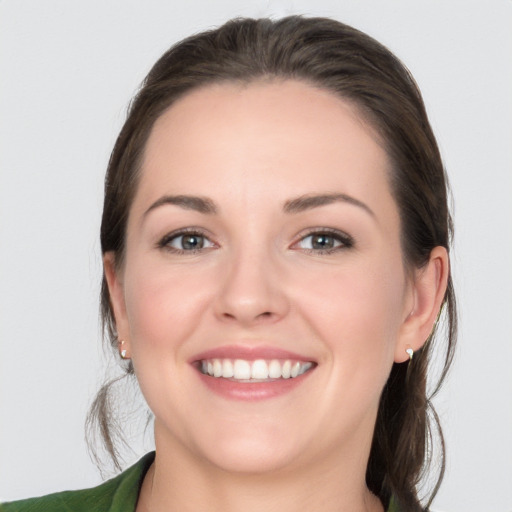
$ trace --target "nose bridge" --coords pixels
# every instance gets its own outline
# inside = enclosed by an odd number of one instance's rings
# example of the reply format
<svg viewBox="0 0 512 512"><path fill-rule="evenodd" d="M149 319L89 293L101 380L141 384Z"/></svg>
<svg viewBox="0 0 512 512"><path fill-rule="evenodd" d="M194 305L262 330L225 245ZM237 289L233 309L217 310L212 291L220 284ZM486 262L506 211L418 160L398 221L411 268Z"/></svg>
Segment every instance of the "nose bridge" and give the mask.
<svg viewBox="0 0 512 512"><path fill-rule="evenodd" d="M288 309L288 303L283 286L278 257L269 245L260 240L260 241L242 245L232 249L227 259L225 270L217 299L217 312L224 319L236 320L241 323L246 324L258 323L264 320L269 321L274 321L285 315Z"/></svg>

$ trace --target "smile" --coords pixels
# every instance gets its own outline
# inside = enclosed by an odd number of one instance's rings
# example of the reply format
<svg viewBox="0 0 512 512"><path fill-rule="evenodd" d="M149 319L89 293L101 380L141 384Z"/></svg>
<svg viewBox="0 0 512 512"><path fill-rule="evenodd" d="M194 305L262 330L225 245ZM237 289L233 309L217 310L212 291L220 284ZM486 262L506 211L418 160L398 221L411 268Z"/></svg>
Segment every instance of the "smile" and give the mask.
<svg viewBox="0 0 512 512"><path fill-rule="evenodd" d="M200 361L200 370L202 374L217 378L229 379L239 382L255 383L256 382L268 382L277 379L292 379L304 374L314 366L313 362L298 361L289 359L283 360L274 359L270 360L260 359L253 360L235 359L227 359L215 358L213 359L205 359Z"/></svg>

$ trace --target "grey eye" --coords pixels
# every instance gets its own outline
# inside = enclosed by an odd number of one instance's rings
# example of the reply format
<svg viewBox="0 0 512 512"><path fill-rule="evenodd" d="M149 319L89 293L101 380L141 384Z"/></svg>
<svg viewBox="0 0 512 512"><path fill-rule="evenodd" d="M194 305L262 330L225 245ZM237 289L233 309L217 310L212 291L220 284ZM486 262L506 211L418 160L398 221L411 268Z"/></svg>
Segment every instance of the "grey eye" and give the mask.
<svg viewBox="0 0 512 512"><path fill-rule="evenodd" d="M344 245L344 242L338 237L332 234L326 233L314 233L303 238L298 244L300 248L308 250L328 250L336 248Z"/></svg>
<svg viewBox="0 0 512 512"><path fill-rule="evenodd" d="M163 246L180 251L195 251L210 247L214 245L207 237L199 233L181 233L173 236L164 241Z"/></svg>
<svg viewBox="0 0 512 512"><path fill-rule="evenodd" d="M189 250L200 249L204 247L205 240L203 236L197 235L189 234L191 235L182 235L176 238L171 245L174 246L178 245L177 249L178 248L185 250Z"/></svg>

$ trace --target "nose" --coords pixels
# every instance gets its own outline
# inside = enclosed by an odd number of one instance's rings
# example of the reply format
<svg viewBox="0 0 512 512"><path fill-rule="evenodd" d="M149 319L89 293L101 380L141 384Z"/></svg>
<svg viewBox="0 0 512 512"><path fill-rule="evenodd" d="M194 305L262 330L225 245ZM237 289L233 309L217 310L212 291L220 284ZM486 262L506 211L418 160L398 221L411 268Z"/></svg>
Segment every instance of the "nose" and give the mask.
<svg viewBox="0 0 512 512"><path fill-rule="evenodd" d="M260 251L244 251L243 254L234 255L224 269L223 275L215 303L215 315L224 322L237 323L246 327L276 322L283 318L289 312L289 301L286 293L283 279L284 273L275 260L271 256Z"/></svg>

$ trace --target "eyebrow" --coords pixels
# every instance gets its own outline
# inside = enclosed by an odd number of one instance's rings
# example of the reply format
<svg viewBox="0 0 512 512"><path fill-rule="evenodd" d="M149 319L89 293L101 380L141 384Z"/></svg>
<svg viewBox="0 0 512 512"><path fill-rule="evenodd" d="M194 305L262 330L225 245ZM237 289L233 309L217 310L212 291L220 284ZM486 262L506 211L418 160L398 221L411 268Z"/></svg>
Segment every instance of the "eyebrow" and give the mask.
<svg viewBox="0 0 512 512"><path fill-rule="evenodd" d="M167 195L160 198L151 205L144 213L143 217L146 217L148 213L159 207L166 205L175 205L188 210L193 210L205 214L215 214L219 211L212 200L208 198L198 196L182 195Z"/></svg>
<svg viewBox="0 0 512 512"><path fill-rule="evenodd" d="M299 213L311 209L339 202L347 203L361 208L373 217L375 217L375 214L367 204L349 195L341 193L329 193L331 194L308 195L304 195L294 199L285 202L284 207L285 213Z"/></svg>
<svg viewBox="0 0 512 512"><path fill-rule="evenodd" d="M363 202L346 194L338 193L333 193L329 194L305 195L286 201L283 208L284 212L288 214L299 213L311 209L339 202L347 203L361 208L375 218L375 213ZM214 214L218 213L218 208L212 200L206 197L183 195L167 195L160 198L152 204L144 213L143 218L156 208L166 205L175 205L185 209L196 211L203 214Z"/></svg>

